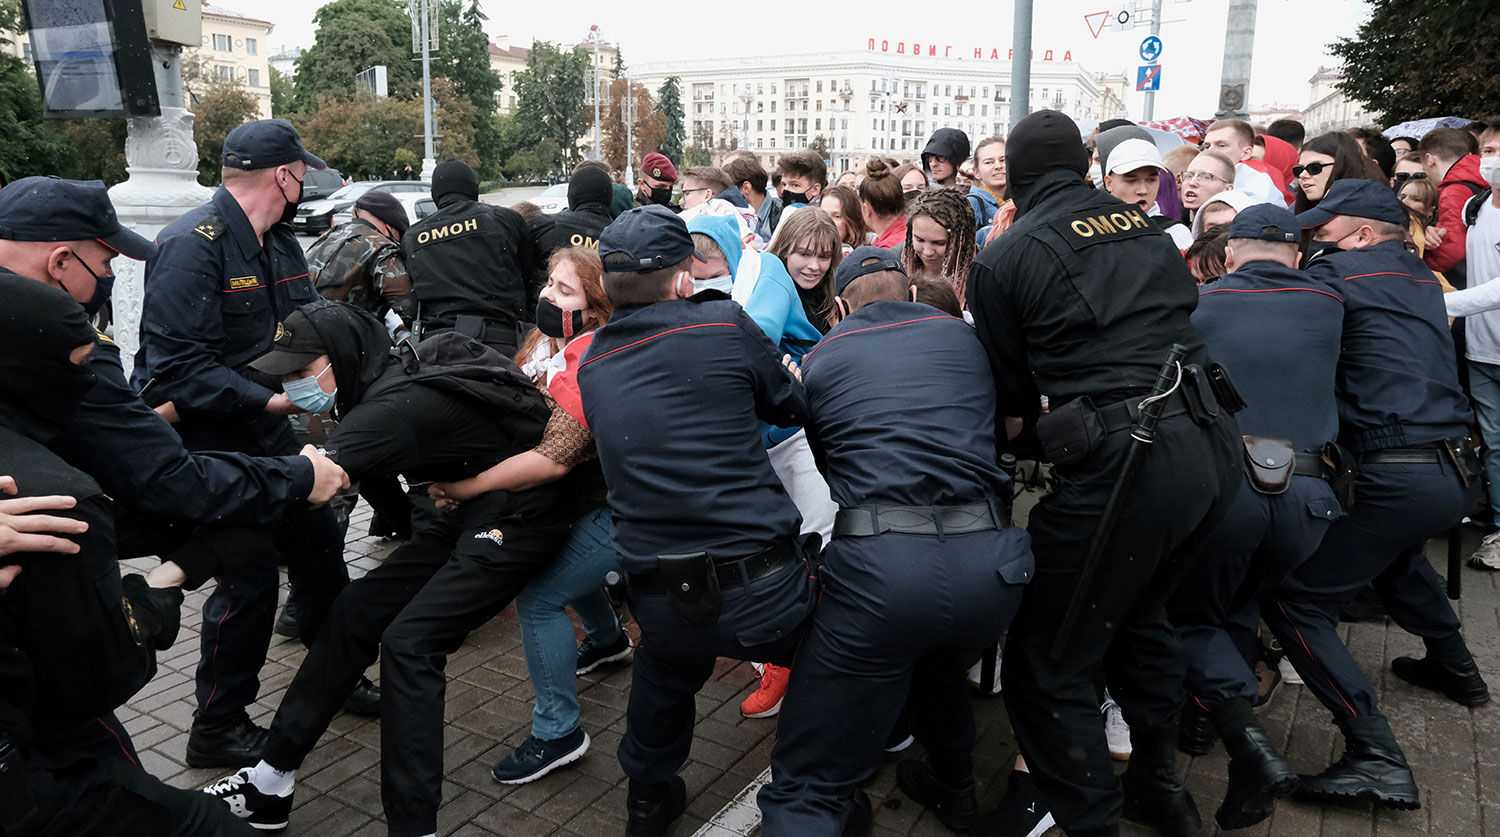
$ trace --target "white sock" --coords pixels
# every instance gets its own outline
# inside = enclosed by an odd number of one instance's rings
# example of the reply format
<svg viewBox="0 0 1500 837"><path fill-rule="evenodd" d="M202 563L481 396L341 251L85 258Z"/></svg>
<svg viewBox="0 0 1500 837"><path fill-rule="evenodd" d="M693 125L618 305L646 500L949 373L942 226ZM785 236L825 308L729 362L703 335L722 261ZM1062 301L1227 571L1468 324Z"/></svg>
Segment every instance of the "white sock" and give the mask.
<svg viewBox="0 0 1500 837"><path fill-rule="evenodd" d="M280 771L271 766L266 761L262 760L251 770L251 784L261 793L273 796L285 796L292 791L295 778L295 770L287 771Z"/></svg>

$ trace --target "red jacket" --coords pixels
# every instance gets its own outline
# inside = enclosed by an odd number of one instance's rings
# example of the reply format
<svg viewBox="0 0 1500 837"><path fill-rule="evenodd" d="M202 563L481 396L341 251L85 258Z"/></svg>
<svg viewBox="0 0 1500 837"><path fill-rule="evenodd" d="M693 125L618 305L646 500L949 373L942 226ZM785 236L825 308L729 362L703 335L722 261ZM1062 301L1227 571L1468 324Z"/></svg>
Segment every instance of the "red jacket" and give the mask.
<svg viewBox="0 0 1500 837"><path fill-rule="evenodd" d="M1441 245L1426 251L1424 260L1431 269L1445 274L1466 257L1466 229L1462 215L1464 205L1480 190L1486 189L1487 185L1479 171L1479 156L1467 155L1458 160L1450 169L1439 186L1438 218L1436 226L1445 230ZM1466 183L1473 184L1475 188L1470 188Z"/></svg>
<svg viewBox="0 0 1500 837"><path fill-rule="evenodd" d="M1266 172L1281 193L1288 206L1292 205L1295 197L1289 188L1293 178L1292 169L1298 162L1298 154L1295 148L1285 141L1268 135L1261 135L1265 147L1264 162Z"/></svg>

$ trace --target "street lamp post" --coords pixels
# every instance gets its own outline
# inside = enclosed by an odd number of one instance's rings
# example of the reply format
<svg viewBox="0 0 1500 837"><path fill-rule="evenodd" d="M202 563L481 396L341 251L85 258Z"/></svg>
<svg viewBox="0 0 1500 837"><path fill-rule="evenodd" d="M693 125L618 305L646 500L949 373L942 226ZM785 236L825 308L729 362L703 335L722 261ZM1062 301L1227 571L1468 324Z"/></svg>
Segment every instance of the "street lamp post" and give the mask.
<svg viewBox="0 0 1500 837"><path fill-rule="evenodd" d="M893 156L894 145L893 140L893 132L895 117L895 103L897 90L900 80L895 74L890 74L885 77L887 88L886 116L887 130L886 156Z"/></svg>
<svg viewBox="0 0 1500 837"><path fill-rule="evenodd" d="M626 77L625 100L625 117L627 136L627 148L625 170L625 183L633 182L632 172L633 148L633 125L635 117L635 101L631 76L627 73Z"/></svg>
<svg viewBox="0 0 1500 837"><path fill-rule="evenodd" d="M749 107L753 97L750 89L749 82L747 82L744 90L740 95L740 99L743 105L743 118L741 136L741 147L747 149L750 147L750 141L749 126L750 122L749 117L750 112Z"/></svg>
<svg viewBox="0 0 1500 837"><path fill-rule="evenodd" d="M600 99L600 49L601 35L598 25L591 25L589 35L594 51L593 74L594 108L594 135L593 148L588 159L597 160L601 158L600 148L601 144Z"/></svg>

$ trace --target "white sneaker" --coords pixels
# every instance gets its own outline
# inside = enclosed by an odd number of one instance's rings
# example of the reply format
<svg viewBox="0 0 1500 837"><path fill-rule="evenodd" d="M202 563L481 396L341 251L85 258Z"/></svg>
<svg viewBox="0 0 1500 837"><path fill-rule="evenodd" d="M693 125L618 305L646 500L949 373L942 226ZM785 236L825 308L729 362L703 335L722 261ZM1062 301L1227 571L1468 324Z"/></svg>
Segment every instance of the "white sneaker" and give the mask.
<svg viewBox="0 0 1500 837"><path fill-rule="evenodd" d="M1486 536L1476 551L1469 557L1468 562L1471 567L1489 570L1500 570L1500 530Z"/></svg>
<svg viewBox="0 0 1500 837"><path fill-rule="evenodd" d="M1130 728L1123 718L1120 708L1112 699L1106 690L1104 703L1101 708L1108 748L1112 757L1120 761L1129 761L1133 751L1130 735Z"/></svg>
<svg viewBox="0 0 1500 837"><path fill-rule="evenodd" d="M1002 689L1000 679L1002 660L1001 650L997 645L994 657L995 666L993 682L987 684L982 681L983 657L968 670L967 678L973 688L983 695L993 695L1001 693Z"/></svg>
<svg viewBox="0 0 1500 837"><path fill-rule="evenodd" d="M1302 685L1304 682L1294 667L1289 658L1283 657L1278 663L1278 669L1282 677L1282 682L1287 684L1296 685Z"/></svg>

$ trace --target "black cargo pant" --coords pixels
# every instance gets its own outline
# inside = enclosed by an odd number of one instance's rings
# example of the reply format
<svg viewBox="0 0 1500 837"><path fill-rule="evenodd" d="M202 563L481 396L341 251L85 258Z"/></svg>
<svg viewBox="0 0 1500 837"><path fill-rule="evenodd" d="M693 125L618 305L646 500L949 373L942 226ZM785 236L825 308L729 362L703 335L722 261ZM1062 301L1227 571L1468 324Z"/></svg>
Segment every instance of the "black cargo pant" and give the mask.
<svg viewBox="0 0 1500 837"><path fill-rule="evenodd" d="M276 712L263 758L276 769L295 770L312 749L365 669L381 656L382 799L391 836L425 835L436 830L443 771L443 720L446 660L472 632L498 614L559 551L569 529L566 514L558 514L557 488L546 487L519 494L495 492L471 500L452 513L440 514L428 504L416 507L413 538L395 550L382 565L354 582L340 595Z"/></svg>
<svg viewBox="0 0 1500 837"><path fill-rule="evenodd" d="M809 563L797 560L786 568L748 583L722 590L721 615L713 625L686 625L663 594L643 594L632 588L629 593L630 607L642 633L634 659L625 733L617 752L624 773L635 782L657 784L668 781L688 758L696 715L695 695L711 677L718 657L788 665L818 597L816 577Z"/></svg>
<svg viewBox="0 0 1500 837"><path fill-rule="evenodd" d="M1063 654L1055 660L1050 651L1073 593L1094 531L1132 440L1128 431L1113 432L1083 463L1053 470L1063 484L1032 510L1028 527L1038 568L1007 636L1002 677L1007 707L1020 748L1059 825L1071 835L1113 834L1124 803L1106 744L1095 683L1104 677L1138 743L1172 732L1182 701L1186 662L1179 639L1166 617L1165 603L1223 515L1243 479L1239 433L1233 420L1222 418L1202 428L1184 414L1162 419L1090 587L1090 595Z"/></svg>
<svg viewBox="0 0 1500 837"><path fill-rule="evenodd" d="M972 751L976 735L966 671L1006 628L1015 612L1034 567L1027 537L1023 530L1008 528L945 537L901 534L835 539L822 555L822 591L812 622L797 652L771 758L773 781L758 794L766 837L839 836L848 815L853 792L880 768L885 742L904 705L909 709L913 729L940 777L967 778L972 774Z"/></svg>
<svg viewBox="0 0 1500 837"><path fill-rule="evenodd" d="M1183 642L1187 658L1186 692L1206 709L1236 697L1255 702L1259 687L1251 663L1261 613L1260 600L1308 558L1320 544L1333 521L1344 514L1326 480L1311 476L1292 476L1285 492L1276 496L1258 493L1243 479L1228 514L1192 559L1189 571L1168 604L1168 616Z"/></svg>
<svg viewBox="0 0 1500 837"><path fill-rule="evenodd" d="M1464 488L1452 464L1362 464L1352 511L1331 528L1317 551L1281 584L1268 601L1262 615L1310 690L1339 719L1378 713L1377 693L1338 635L1339 606L1371 582L1391 618L1405 630L1425 639L1446 639L1458 634L1461 624L1438 583L1436 574L1424 553L1425 540L1453 527L1476 501L1482 486L1477 481Z"/></svg>

